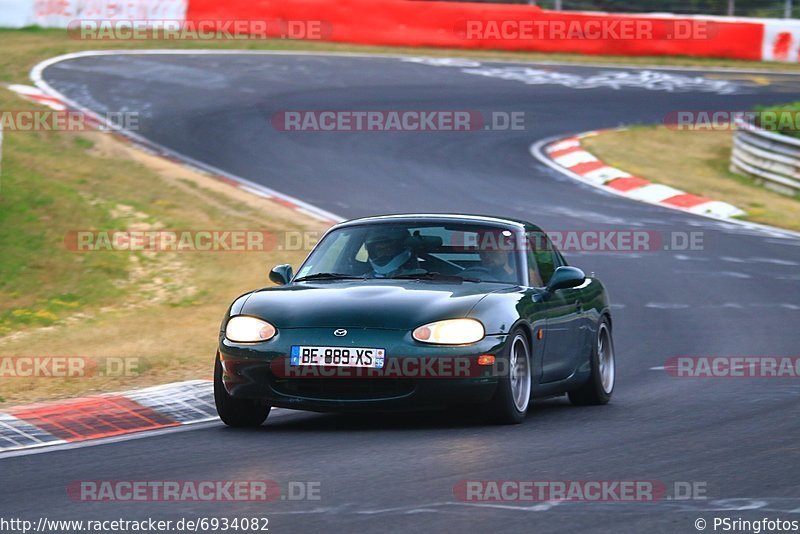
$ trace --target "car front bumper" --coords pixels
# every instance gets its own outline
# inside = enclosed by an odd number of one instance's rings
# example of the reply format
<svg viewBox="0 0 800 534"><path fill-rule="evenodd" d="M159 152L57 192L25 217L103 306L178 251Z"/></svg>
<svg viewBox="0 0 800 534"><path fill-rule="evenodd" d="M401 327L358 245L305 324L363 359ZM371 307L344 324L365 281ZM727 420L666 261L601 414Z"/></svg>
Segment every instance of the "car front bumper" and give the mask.
<svg viewBox="0 0 800 534"><path fill-rule="evenodd" d="M348 329L347 337L334 337L332 328L281 329L270 341L251 344L233 343L220 336L219 353L223 368L223 383L227 392L234 397L266 400L272 406L313 411L375 411L428 409L457 404L487 402L495 392L498 379L504 368L506 335L491 335L474 344L455 346L428 345L415 341L407 331L380 329ZM290 365L289 357L293 345L312 346L379 348L385 349L385 361L383 370L356 369L351 367L299 367ZM478 365L478 356L495 355L495 365Z"/></svg>

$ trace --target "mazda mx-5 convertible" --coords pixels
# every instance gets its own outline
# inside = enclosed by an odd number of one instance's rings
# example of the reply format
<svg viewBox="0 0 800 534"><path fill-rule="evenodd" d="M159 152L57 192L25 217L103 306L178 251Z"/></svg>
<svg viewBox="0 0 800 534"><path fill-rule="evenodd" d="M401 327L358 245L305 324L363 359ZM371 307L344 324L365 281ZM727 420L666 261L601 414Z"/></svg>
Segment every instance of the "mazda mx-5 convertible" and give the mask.
<svg viewBox="0 0 800 534"><path fill-rule="evenodd" d="M567 263L539 228L527 222L495 217L455 215L396 215L358 219L336 225L323 236L295 275L290 265L275 266L268 276L278 287L261 288L236 298L221 324L214 379L215 404L223 422L234 427L262 425L272 406L313 411L354 411L414 410L457 406L479 411L497 423L521 423L533 398L567 394L574 405L607 404L614 390L615 364L608 296L601 282Z"/></svg>

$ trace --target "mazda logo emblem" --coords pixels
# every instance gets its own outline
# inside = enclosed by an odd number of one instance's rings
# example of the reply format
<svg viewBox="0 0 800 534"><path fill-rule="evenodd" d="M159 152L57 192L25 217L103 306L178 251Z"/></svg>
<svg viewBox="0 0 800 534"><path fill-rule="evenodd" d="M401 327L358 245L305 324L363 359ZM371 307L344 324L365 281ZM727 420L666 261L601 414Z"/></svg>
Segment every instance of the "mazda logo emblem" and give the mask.
<svg viewBox="0 0 800 534"><path fill-rule="evenodd" d="M347 335L347 333L348 333L346 329L338 329L334 331L334 335L338 337L342 337Z"/></svg>

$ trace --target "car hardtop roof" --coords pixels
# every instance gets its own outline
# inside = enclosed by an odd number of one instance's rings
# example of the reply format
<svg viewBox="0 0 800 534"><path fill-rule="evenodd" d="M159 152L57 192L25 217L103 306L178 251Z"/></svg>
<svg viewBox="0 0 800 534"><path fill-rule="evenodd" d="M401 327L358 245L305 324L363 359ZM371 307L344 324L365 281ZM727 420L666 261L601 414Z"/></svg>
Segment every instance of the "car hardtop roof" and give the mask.
<svg viewBox="0 0 800 534"><path fill-rule="evenodd" d="M490 223L510 227L523 228L526 226L531 227L536 231L541 231L538 227L529 222L517 219L482 215L456 214L447 214L443 213L435 214L421 214L398 214L366 217L345 221L334 226L334 228L338 228L352 226L376 223L407 222L413 223L418 222L459 222Z"/></svg>

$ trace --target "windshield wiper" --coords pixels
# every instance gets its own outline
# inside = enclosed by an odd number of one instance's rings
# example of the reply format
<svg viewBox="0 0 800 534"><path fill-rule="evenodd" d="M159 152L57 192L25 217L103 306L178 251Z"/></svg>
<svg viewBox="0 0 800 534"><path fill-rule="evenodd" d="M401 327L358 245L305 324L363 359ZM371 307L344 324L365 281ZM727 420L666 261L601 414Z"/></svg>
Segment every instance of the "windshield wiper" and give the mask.
<svg viewBox="0 0 800 534"><path fill-rule="evenodd" d="M457 275L449 275L436 272L426 272L428 273L405 274L395 275L388 278L394 279L408 279L431 280L445 281L462 282L481 282L480 279L468 277L464 277Z"/></svg>
<svg viewBox="0 0 800 534"><path fill-rule="evenodd" d="M364 279L364 276L358 276L339 273L335 273L321 272L297 278L292 281L297 282L316 280L345 280Z"/></svg>

